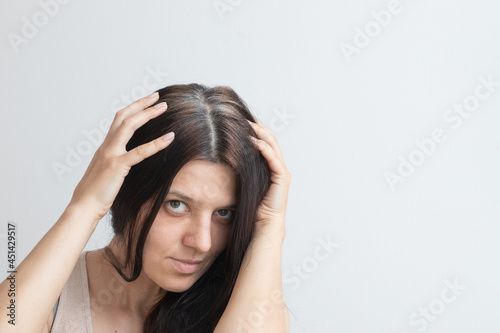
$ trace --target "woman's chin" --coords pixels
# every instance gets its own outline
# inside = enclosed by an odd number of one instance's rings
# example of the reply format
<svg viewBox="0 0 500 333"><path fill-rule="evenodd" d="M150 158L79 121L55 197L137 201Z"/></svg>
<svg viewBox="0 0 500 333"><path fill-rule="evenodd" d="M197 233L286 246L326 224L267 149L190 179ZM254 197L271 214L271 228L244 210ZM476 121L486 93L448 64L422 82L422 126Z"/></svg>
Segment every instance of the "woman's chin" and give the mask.
<svg viewBox="0 0 500 333"><path fill-rule="evenodd" d="M190 288L192 287L192 286L196 281L191 277L183 279L181 278L176 281L170 281L161 285L162 289L166 290L168 292L172 292L179 293L184 292Z"/></svg>

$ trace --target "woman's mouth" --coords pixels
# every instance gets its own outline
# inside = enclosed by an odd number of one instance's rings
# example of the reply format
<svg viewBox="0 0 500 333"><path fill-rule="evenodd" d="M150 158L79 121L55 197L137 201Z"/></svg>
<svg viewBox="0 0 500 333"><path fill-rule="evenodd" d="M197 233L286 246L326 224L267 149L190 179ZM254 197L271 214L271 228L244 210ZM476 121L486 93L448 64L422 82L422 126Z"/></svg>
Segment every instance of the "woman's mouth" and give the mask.
<svg viewBox="0 0 500 333"><path fill-rule="evenodd" d="M199 268L201 261L197 261L180 259L175 259L170 257L168 258L174 267L180 272L184 274L191 274L195 272Z"/></svg>

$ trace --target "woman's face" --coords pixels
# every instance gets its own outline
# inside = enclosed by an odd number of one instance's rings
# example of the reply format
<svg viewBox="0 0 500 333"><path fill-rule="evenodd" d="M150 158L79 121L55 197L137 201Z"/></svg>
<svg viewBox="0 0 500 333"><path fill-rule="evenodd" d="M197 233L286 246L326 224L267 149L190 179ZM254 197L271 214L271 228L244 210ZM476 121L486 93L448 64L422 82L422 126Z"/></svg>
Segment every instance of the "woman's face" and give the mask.
<svg viewBox="0 0 500 333"><path fill-rule="evenodd" d="M205 160L194 160L187 163L178 173L174 179L169 192L150 230L144 246L143 267L144 273L159 286L167 291L180 292L187 290L205 273L220 253L224 250L227 245L230 227L235 212L236 196L236 176L233 170L227 165L213 163Z"/></svg>

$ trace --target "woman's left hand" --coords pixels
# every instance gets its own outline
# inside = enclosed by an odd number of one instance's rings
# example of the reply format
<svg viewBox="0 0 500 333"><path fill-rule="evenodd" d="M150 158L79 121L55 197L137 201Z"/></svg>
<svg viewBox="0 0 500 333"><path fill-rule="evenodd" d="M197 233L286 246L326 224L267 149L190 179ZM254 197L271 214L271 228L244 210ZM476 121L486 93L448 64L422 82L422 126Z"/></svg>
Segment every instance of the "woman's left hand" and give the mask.
<svg viewBox="0 0 500 333"><path fill-rule="evenodd" d="M267 161L271 174L271 184L257 211L256 220L256 235L267 234L271 233L285 238L285 218L289 187L291 180L291 175L285 164L283 156L277 140L273 135L271 131L267 128L257 119L257 123L249 122L257 135L257 139L251 136L252 140L260 151Z"/></svg>

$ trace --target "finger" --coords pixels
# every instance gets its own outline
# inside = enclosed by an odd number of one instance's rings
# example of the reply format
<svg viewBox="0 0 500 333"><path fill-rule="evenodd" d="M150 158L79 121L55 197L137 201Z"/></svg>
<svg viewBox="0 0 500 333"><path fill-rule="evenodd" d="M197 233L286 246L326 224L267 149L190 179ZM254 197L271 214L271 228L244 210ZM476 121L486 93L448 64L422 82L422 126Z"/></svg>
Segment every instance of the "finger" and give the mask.
<svg viewBox="0 0 500 333"><path fill-rule="evenodd" d="M113 122L110 127L110 132L120 126L121 122L129 116L129 115L137 113L145 109L150 106L158 100L159 96L159 92L155 92L130 104L116 113Z"/></svg>
<svg viewBox="0 0 500 333"><path fill-rule="evenodd" d="M131 150L125 154L120 157L123 163L129 167L131 167L139 163L145 159L151 156L164 149L174 140L175 136L174 132L169 132L161 137L149 142L139 146Z"/></svg>
<svg viewBox="0 0 500 333"><path fill-rule="evenodd" d="M163 102L140 112L129 116L128 118L124 119L111 140L110 145L113 148L124 152L126 145L136 130L153 118L154 118L165 112L167 109L167 104Z"/></svg>
<svg viewBox="0 0 500 333"><path fill-rule="evenodd" d="M264 125L257 119L256 120L257 122L255 123L248 121L252 127L257 133L260 139L264 140L270 144L271 144L272 141L278 142L277 141L273 134L271 130Z"/></svg>
<svg viewBox="0 0 500 333"><path fill-rule="evenodd" d="M251 136L251 138L255 145L260 151L267 161L272 173L274 173L281 178L289 180L291 178L284 162L278 155L274 149L266 142L263 140L258 139Z"/></svg>
<svg viewBox="0 0 500 333"><path fill-rule="evenodd" d="M271 131L266 127L257 119L258 123L252 123L250 120L249 122L256 133L258 138L265 141L267 143L274 149L280 158L284 161L282 153L277 140L273 135Z"/></svg>

